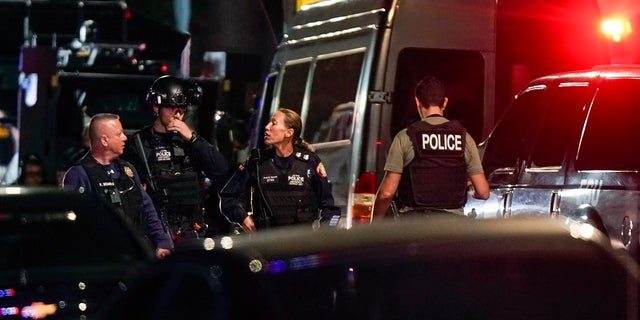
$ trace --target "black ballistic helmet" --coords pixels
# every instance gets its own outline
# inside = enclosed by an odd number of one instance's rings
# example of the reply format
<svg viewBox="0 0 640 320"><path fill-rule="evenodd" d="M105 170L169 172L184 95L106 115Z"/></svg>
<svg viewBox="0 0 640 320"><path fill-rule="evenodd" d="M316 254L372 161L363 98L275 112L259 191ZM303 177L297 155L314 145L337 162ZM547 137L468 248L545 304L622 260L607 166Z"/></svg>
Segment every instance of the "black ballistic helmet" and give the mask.
<svg viewBox="0 0 640 320"><path fill-rule="evenodd" d="M156 79L149 90L146 97L146 102L152 106L156 105L162 107L180 107L185 108L190 105L196 105L200 104L202 95L202 88L197 85L188 86L190 85L177 77L166 75Z"/></svg>

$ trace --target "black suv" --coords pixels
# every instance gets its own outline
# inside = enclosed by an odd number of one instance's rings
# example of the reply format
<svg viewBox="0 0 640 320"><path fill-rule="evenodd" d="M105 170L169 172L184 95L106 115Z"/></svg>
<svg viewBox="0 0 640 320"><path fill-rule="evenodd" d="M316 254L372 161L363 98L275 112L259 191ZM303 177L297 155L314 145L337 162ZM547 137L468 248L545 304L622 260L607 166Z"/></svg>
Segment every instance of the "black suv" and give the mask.
<svg viewBox="0 0 640 320"><path fill-rule="evenodd" d="M548 75L531 81L516 97L483 144L483 165L491 187L491 197L488 201L469 200L465 208L466 214L480 218L504 217L528 215L566 216L587 221L608 234L614 247L627 250L635 256L638 252L638 221L640 212L640 66L607 66L594 69Z"/></svg>

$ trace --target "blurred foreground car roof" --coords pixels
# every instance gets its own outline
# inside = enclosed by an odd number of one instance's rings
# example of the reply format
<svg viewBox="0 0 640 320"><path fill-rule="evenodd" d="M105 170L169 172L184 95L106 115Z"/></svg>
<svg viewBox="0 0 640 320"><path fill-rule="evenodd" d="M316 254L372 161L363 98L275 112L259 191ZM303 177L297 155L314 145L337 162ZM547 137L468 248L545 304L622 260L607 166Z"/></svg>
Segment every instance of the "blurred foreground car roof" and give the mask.
<svg viewBox="0 0 640 320"><path fill-rule="evenodd" d="M606 237L589 225L567 220L540 218L489 219L475 220L464 218L446 219L432 218L427 220L412 220L353 227L348 230L325 229L313 232L309 227L194 241L154 267L155 272L146 274L119 304L118 316L129 315L141 320L163 315L166 320L178 315L212 319L461 319L637 319L638 266L623 253L612 250Z"/></svg>
<svg viewBox="0 0 640 320"><path fill-rule="evenodd" d="M84 194L52 188L2 187L0 191L0 308L3 318L28 319L44 318L49 319L92 319L106 300L116 298L125 291L130 280L154 259L153 252L123 219L105 203Z"/></svg>

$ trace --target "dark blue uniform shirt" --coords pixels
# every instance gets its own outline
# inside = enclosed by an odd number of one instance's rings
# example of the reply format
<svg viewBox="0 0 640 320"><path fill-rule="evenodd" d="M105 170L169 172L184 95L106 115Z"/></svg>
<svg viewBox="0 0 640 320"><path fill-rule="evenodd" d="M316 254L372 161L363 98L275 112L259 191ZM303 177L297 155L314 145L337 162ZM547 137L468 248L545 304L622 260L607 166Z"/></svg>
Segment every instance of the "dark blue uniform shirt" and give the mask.
<svg viewBox="0 0 640 320"><path fill-rule="evenodd" d="M150 197L142 186L137 171L132 167L135 184L133 192L140 192L143 200L143 206L142 210L144 219L141 223L144 228L146 236L150 239L157 248L170 249L173 247L172 242L167 233L165 233L152 201ZM80 164L76 164L68 169L64 176L62 184L64 188L78 191L82 188L82 192L92 193L96 192L84 167ZM115 180L122 174L114 161L111 164L104 166L105 171Z"/></svg>

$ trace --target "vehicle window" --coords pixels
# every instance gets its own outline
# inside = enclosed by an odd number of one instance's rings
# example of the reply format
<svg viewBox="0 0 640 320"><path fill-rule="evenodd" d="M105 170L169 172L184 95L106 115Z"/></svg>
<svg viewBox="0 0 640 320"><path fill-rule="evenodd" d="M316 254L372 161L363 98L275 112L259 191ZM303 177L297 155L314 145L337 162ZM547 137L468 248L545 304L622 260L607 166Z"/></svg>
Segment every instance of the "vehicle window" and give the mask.
<svg viewBox="0 0 640 320"><path fill-rule="evenodd" d="M444 116L450 119L455 119L462 122L471 136L479 142L482 138L482 127L484 96L484 70L485 62L481 53L473 51L414 48L404 48L398 56L398 66L393 94L393 109L390 135L393 136L412 122L419 120L414 98L414 91L415 85L423 76L432 75L438 78L446 85L449 101Z"/></svg>
<svg viewBox="0 0 640 320"><path fill-rule="evenodd" d="M350 139L353 120L354 105L364 57L364 52L355 53L318 59L314 71L313 80L310 94L309 107L303 127L303 138L314 143Z"/></svg>
<svg viewBox="0 0 640 320"><path fill-rule="evenodd" d="M536 139L532 153L530 167L542 167L561 166L563 161L566 150L570 140L575 141L576 136L583 125L585 115L591 99L593 88L588 87L588 82L566 84L560 86L555 90L550 92L545 100L548 104L544 109L543 120Z"/></svg>
<svg viewBox="0 0 640 320"><path fill-rule="evenodd" d="M489 174L498 168L512 168L517 166L518 160L525 159L527 145L530 145L533 133L543 113L537 104L544 91L544 86L528 88L524 93L520 94L512 103L494 129L487 140L486 147L483 158L483 166L486 174Z"/></svg>
<svg viewBox="0 0 640 320"><path fill-rule="evenodd" d="M260 138L263 137L264 129L269 121L272 105L272 100L274 96L274 92L277 74L273 73L267 78L263 100L258 111L253 115L257 119L251 119L251 125L250 140L252 146L264 147L264 140Z"/></svg>
<svg viewBox="0 0 640 320"><path fill-rule="evenodd" d="M640 100L640 79L616 79L604 82L595 97L589 115L577 156L576 165L577 170L640 170L640 163L638 159L636 150L640 136L638 128L638 119L640 119L640 108L637 107Z"/></svg>
<svg viewBox="0 0 640 320"><path fill-rule="evenodd" d="M281 87L280 98L280 103L278 107L288 108L295 111L300 114L302 106L308 74L310 69L310 62L290 64L285 66Z"/></svg>

